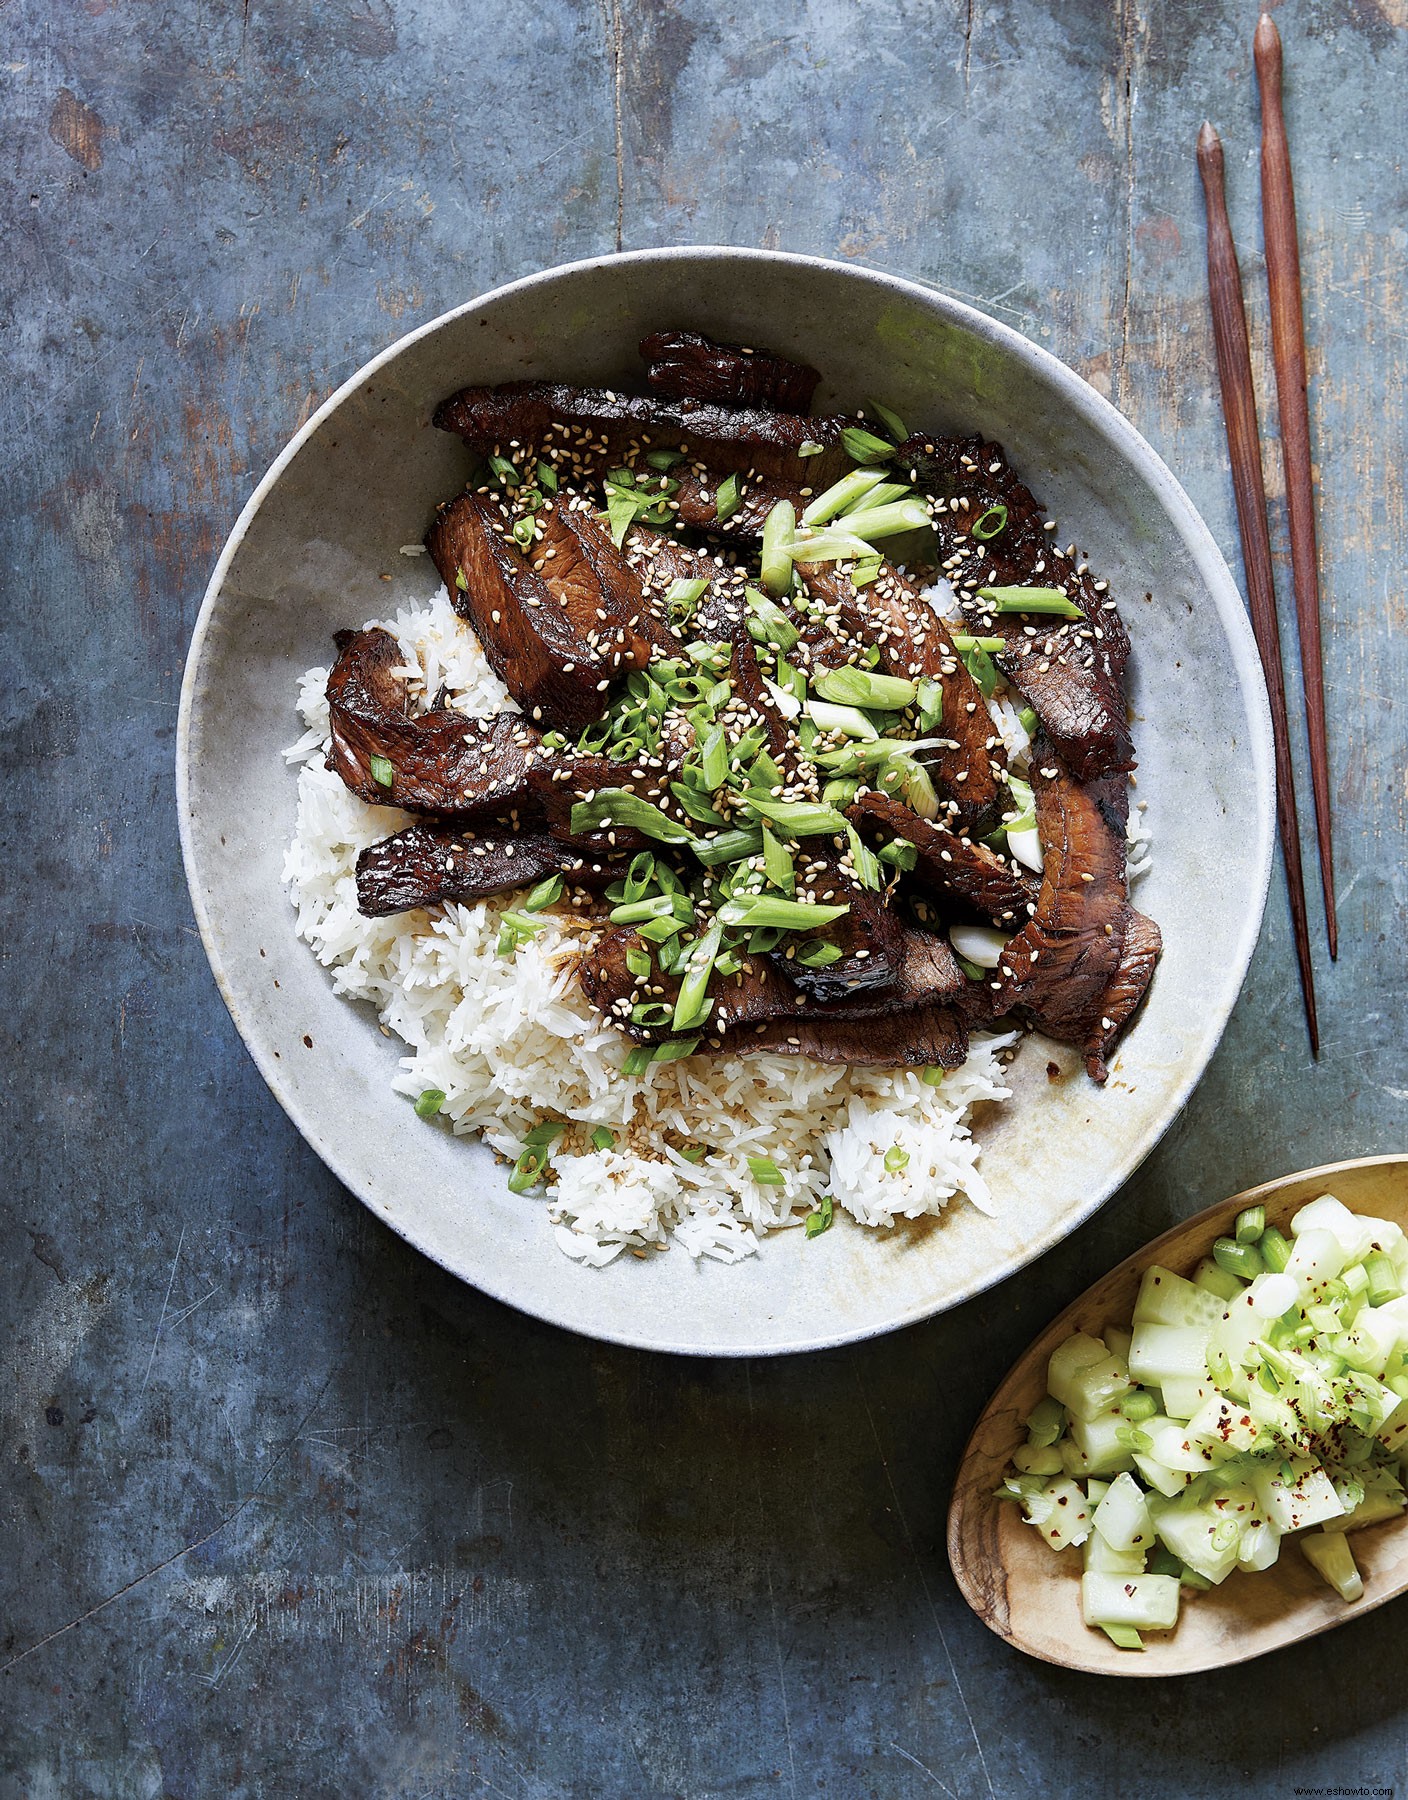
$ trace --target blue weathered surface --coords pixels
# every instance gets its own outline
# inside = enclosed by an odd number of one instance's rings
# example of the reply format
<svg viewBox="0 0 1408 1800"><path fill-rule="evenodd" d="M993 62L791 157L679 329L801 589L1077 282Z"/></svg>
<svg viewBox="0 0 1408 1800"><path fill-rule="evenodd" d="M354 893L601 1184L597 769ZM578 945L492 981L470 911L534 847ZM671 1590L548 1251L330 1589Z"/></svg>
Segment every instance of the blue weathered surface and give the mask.
<svg viewBox="0 0 1408 1800"><path fill-rule="evenodd" d="M1023 1661L971 1619L948 1577L940 1540L952 1463L987 1390L1037 1326L1091 1278L1163 1225L1257 1178L1406 1142L1403 488L1406 24L1402 0L1282 5L1319 452L1343 953L1332 969L1317 946L1326 1054L1308 1065L1279 875L1258 957L1224 1047L1185 1116L1131 1186L1057 1253L955 1314L871 1346L754 1366L684 1364L587 1344L509 1313L426 1265L339 1191L268 1098L223 1012L190 920L175 838L171 753L180 670L195 607L220 543L258 474L324 394L400 331L507 277L618 245L727 241L854 257L930 280L1016 323L1107 390L1171 462L1230 553L1236 543L1207 326L1193 137L1204 113L1222 127L1259 357L1266 358L1248 5L960 0L739 11L712 0L545 0L527 13L445 0L173 0L160 8L15 0L4 10L5 310L12 377L4 393L6 1186L0 1794L11 1796L887 1796L1288 1794L1298 1788L1393 1788L1406 1780L1401 1604L1268 1662L1171 1686L1100 1683Z"/></svg>

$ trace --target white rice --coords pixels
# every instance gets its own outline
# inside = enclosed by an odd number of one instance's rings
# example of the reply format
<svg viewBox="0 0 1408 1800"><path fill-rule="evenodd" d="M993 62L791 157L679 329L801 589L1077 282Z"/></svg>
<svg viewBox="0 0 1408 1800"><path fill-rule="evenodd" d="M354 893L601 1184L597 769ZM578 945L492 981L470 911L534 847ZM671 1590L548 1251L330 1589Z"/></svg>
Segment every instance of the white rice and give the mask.
<svg viewBox="0 0 1408 1800"><path fill-rule="evenodd" d="M438 1088L455 1133L481 1132L493 1149L515 1159L529 1130L548 1117L571 1122L554 1150L546 1210L560 1249L585 1263L604 1266L623 1251L681 1246L693 1257L731 1262L756 1252L766 1231L801 1224L826 1193L854 1220L871 1227L940 1212L959 1194L984 1210L990 1203L971 1129L972 1108L1010 1097L1002 1061L1019 1033L975 1034L965 1066L930 1088L915 1071L839 1066L777 1055L703 1056L652 1066L639 1078L621 1073L628 1041L598 1016L577 987L574 965L591 929L570 914L544 913L544 929L510 957L496 954L500 914L515 897L368 920L356 908L355 865L358 852L411 821L400 809L365 805L328 768L327 669L314 668L301 679L298 705L306 730L285 756L300 768L297 828L283 867L300 933L331 972L336 993L369 1001L408 1050L391 1085L407 1097ZM449 689L448 703L476 717L514 707L470 630L457 619L443 587L431 603L409 602L380 625L395 634L428 702ZM747 1159L771 1158L781 1184L758 1181ZM618 1135L613 1148L594 1150L590 1130L604 1124ZM693 1162L679 1147L705 1152Z"/></svg>

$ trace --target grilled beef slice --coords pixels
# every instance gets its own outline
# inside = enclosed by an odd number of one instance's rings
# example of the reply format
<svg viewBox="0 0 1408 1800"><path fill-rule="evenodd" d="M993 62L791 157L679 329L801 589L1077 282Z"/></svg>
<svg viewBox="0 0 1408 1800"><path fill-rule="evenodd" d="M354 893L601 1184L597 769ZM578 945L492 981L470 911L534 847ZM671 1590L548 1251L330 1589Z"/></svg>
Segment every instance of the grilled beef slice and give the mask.
<svg viewBox="0 0 1408 1800"><path fill-rule="evenodd" d="M571 883L585 887L603 887L620 871L605 859L584 857L540 831L462 831L456 826L415 824L362 851L357 860L356 877L359 912L374 918L447 902L469 902L532 885L550 874L561 873Z"/></svg>
<svg viewBox="0 0 1408 1800"><path fill-rule="evenodd" d="M1105 993L1119 970L1132 910L1126 897L1125 834L1129 787L1123 774L1106 775L1091 783L1078 783L1055 760L1049 740L1037 738L1030 774L1046 863L1035 914L1010 941L989 985L996 1011L1024 1008L1040 1028L1058 1040L1083 1046L1103 1043L1110 1034L1100 1023Z"/></svg>
<svg viewBox="0 0 1408 1800"><path fill-rule="evenodd" d="M968 986L947 943L896 919L900 942L890 985L857 991L837 1003L823 1004L798 989L769 959L751 957L735 977L714 977L709 990L715 1004L699 1048L737 1053L766 1048L812 1054L823 1060L885 1064L936 1062L954 1068L966 1053L966 1029L958 1007ZM610 931L582 958L578 975L586 997L630 1036L645 1041L671 1035L632 1024L629 1010L640 986L625 964L626 951L641 942L631 927ZM651 997L673 1001L679 980L655 970L650 977Z"/></svg>
<svg viewBox="0 0 1408 1800"><path fill-rule="evenodd" d="M976 913L1001 926L1013 930L1024 924L1040 893L1040 881L988 846L919 817L896 799L874 792L859 797L847 811L852 822L878 840L902 839L914 847L919 857L910 879L918 886Z"/></svg>
<svg viewBox="0 0 1408 1800"><path fill-rule="evenodd" d="M1000 665L1040 719L1065 765L1081 781L1135 765L1122 685L1129 644L1116 604L1088 571L1067 556L1047 529L1044 511L1009 466L1001 447L978 438L952 439L920 436L899 447L896 468L912 475L922 489L948 503L937 510L935 522L947 573L975 635L1004 638ZM1080 620L1021 614L996 614L977 594L982 587L1047 586L1061 589L1083 612ZM985 518L989 537L975 538L971 528Z"/></svg>
<svg viewBox="0 0 1408 1800"><path fill-rule="evenodd" d="M327 685L331 725L331 765L355 795L371 804L398 806L414 812L453 813L469 820L503 816L532 805L528 769L544 755L538 731L519 714L502 713L484 721L449 708L414 713L404 679L393 673L405 660L396 639L382 629L336 633L339 655ZM391 765L392 781L389 787L372 778L371 758L380 757Z"/></svg>
<svg viewBox="0 0 1408 1800"><path fill-rule="evenodd" d="M471 623L494 669L531 720L544 726L576 731L600 715L615 668L608 654L595 648L571 620L561 600L500 532L501 514L488 498L469 490L440 509L426 542L457 611Z"/></svg>
<svg viewBox="0 0 1408 1800"><path fill-rule="evenodd" d="M768 351L714 342L700 333L667 329L648 335L638 349L647 366L646 380L651 389L663 396L737 407L757 408L805 415L820 377L816 369L789 361Z"/></svg>
<svg viewBox="0 0 1408 1800"><path fill-rule="evenodd" d="M886 562L875 582L857 590L847 569L837 564L804 565L800 571L810 594L825 607L821 620L813 620L806 636L812 667L830 667L853 658L851 645L878 645L881 671L905 679L925 678L939 682L943 695L940 731L946 745L925 755L930 772L954 819L964 828L982 835L993 828L1003 795L996 773L1001 747L981 692L955 649L942 618L910 581Z"/></svg>
<svg viewBox="0 0 1408 1800"><path fill-rule="evenodd" d="M648 603L658 615L668 616L667 592L674 581L703 579L709 584L689 615L680 619L676 627L682 639L719 643L735 638L746 614L745 591L750 582L746 570L729 565L722 554L687 545L678 539L637 523L630 528L623 543L627 560L639 576Z"/></svg>
<svg viewBox="0 0 1408 1800"><path fill-rule="evenodd" d="M1098 1023L1089 1029L1083 1043L1088 1074L1102 1084L1108 1075L1106 1060L1143 1002L1162 948L1161 931L1153 920L1129 907L1120 961L1115 973L1101 998Z"/></svg>

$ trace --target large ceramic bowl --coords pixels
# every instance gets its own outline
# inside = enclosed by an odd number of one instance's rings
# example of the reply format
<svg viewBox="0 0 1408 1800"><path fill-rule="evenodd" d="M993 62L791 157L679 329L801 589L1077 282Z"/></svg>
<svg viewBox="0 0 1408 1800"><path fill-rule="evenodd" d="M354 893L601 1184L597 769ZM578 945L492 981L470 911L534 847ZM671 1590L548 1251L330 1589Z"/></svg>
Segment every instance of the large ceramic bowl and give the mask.
<svg viewBox="0 0 1408 1800"><path fill-rule="evenodd" d="M1014 1270L1071 1231L1130 1176L1183 1106L1222 1033L1258 935L1269 872L1273 778L1268 713L1253 641L1225 562L1176 480L1131 426L1083 381L1021 336L943 295L890 276L807 258L726 248L644 252L571 265L502 288L417 330L373 360L324 405L278 458L245 507L215 569L193 637L182 696L178 758L182 841L196 916L223 997L267 1083L311 1146L377 1216L465 1281L542 1318L603 1339L694 1354L756 1354L808 1349L864 1337L943 1311ZM508 1194L503 1170L483 1146L423 1125L389 1086L399 1052L369 1011L333 996L328 975L296 936L279 869L295 816L295 782L278 755L299 731L292 706L296 674L329 656L331 634L385 609L385 572L435 588L432 565L397 554L425 534L436 502L462 485L466 450L429 423L436 401L462 385L536 376L608 384L637 376L637 339L663 325L685 325L815 362L827 376L817 408L880 396L915 427L982 431L1002 442L1024 477L1111 582L1133 637L1131 696L1156 861L1137 898L1162 925L1166 949L1146 1007L1101 1090L1077 1072L1052 1082L1039 1039L1017 1059L1014 1099L978 1126L995 1216L957 1203L944 1218L882 1234L845 1225L809 1242L797 1230L773 1236L744 1264L695 1266L684 1253L585 1269L555 1249L541 1198Z"/></svg>

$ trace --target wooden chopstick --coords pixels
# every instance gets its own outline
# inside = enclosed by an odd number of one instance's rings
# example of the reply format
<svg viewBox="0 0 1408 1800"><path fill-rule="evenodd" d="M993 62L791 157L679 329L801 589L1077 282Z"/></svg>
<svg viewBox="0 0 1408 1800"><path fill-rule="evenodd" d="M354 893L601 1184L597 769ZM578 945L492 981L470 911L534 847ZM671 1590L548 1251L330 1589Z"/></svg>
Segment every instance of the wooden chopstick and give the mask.
<svg viewBox="0 0 1408 1800"><path fill-rule="evenodd" d="M1338 945L1321 638L1320 602L1300 268L1293 182L1282 108L1282 56L1280 35L1270 16L1263 12L1254 35L1254 54L1261 99L1262 125L1261 171L1263 220L1275 371L1286 487L1294 591L1296 603L1320 869L1330 955L1336 959Z"/></svg>
<svg viewBox="0 0 1408 1800"><path fill-rule="evenodd" d="M1312 1054L1318 1058L1319 1039L1284 684L1255 397L1242 286L1225 200L1223 151L1216 131L1205 121L1198 138L1197 158L1207 206L1209 291L1226 430L1246 576L1249 609L1269 694L1275 753L1278 825L1287 876L1296 952Z"/></svg>

